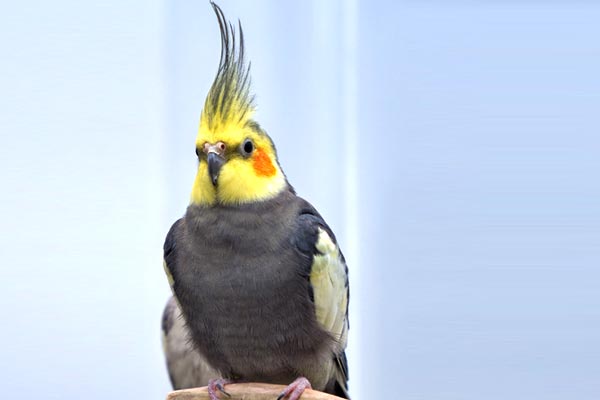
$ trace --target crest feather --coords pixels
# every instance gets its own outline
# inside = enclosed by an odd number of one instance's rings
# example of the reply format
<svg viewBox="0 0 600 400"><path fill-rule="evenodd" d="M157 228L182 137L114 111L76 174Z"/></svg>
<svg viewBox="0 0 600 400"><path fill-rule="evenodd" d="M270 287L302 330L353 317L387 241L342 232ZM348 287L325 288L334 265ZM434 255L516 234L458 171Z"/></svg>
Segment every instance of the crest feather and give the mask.
<svg viewBox="0 0 600 400"><path fill-rule="evenodd" d="M238 19L239 39L236 44L236 34L234 25L227 21L220 7L213 2L211 2L219 23L221 38L221 52L220 61L217 73L206 99L201 120L201 125L207 126L209 130L214 130L229 124L242 125L246 124L251 117L255 109L254 104L254 96L250 94L250 64L246 65L244 58L244 41L243 32L240 21Z"/></svg>

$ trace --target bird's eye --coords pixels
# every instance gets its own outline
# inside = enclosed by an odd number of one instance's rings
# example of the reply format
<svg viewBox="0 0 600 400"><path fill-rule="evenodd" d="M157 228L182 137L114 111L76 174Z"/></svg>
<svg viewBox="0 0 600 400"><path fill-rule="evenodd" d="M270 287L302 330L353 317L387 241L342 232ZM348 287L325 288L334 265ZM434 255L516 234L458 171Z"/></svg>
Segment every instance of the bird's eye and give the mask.
<svg viewBox="0 0 600 400"><path fill-rule="evenodd" d="M253 142L249 139L246 139L243 143L241 147L243 155L248 156L253 152L254 148Z"/></svg>
<svg viewBox="0 0 600 400"><path fill-rule="evenodd" d="M195 153L197 157L200 157L200 151L196 146Z"/></svg>

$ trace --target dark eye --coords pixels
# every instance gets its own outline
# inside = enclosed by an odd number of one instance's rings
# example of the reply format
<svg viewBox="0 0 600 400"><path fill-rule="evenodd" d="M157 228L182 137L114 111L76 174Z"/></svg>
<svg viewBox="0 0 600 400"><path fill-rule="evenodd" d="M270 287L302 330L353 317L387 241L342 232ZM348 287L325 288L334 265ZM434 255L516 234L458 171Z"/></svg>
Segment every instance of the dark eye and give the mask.
<svg viewBox="0 0 600 400"><path fill-rule="evenodd" d="M242 151L243 154L247 156L251 154L253 152L254 148L253 142L249 139L246 139L243 143L241 147Z"/></svg>
<svg viewBox="0 0 600 400"><path fill-rule="evenodd" d="M196 146L195 153L198 158L200 155L200 151Z"/></svg>

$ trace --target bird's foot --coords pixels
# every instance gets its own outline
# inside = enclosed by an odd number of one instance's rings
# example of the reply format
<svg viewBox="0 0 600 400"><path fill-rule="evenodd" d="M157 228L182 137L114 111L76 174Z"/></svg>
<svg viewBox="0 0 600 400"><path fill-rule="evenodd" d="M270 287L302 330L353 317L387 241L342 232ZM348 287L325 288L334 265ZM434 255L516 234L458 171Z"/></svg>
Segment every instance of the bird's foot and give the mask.
<svg viewBox="0 0 600 400"><path fill-rule="evenodd" d="M226 379L221 378L217 379L213 379L209 380L208 385L208 393L211 400L219 400L219 397L217 395L217 391L221 392L228 397L232 397L229 393L224 390L224 386L228 384L232 383L232 381Z"/></svg>
<svg viewBox="0 0 600 400"><path fill-rule="evenodd" d="M281 392L277 399L277 400L281 400L288 397L288 400L298 400L303 393L305 389L312 389L311 384L307 378L303 377L299 377L287 386L285 390Z"/></svg>

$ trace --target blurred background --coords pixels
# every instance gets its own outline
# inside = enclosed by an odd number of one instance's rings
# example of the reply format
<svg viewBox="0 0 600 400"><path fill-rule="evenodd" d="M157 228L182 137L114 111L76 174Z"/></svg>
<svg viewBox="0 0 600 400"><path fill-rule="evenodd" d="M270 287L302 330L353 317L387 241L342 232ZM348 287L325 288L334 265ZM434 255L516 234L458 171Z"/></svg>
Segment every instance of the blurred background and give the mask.
<svg viewBox="0 0 600 400"><path fill-rule="evenodd" d="M352 298L349 355L351 392L356 400L384 396L401 399L600 399L600 113L600 5L591 1L279 1L220 0L219 4L230 20L242 19L258 105L257 119L277 143L282 166L298 192L316 206L336 232L350 266ZM86 2L61 0L3 4L0 20L0 105L1 253L0 398L163 399L170 388L161 352L160 315L170 291L162 269L162 243L170 224L185 212L195 171L194 144L201 108L219 63L219 29L208 1L159 0Z"/></svg>

